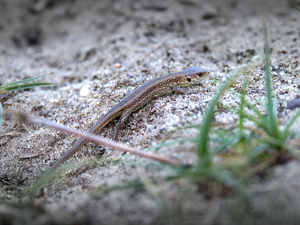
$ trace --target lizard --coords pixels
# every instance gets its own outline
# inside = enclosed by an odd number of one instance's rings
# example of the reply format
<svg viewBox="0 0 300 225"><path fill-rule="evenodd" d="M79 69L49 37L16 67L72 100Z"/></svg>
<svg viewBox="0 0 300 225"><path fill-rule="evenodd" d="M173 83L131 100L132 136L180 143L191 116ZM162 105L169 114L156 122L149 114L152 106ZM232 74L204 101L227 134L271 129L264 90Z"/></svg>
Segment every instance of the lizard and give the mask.
<svg viewBox="0 0 300 225"><path fill-rule="evenodd" d="M210 72L200 67L193 67L182 71L158 77L151 80L143 84L134 90L130 93L122 100L110 109L105 115L101 117L98 121L88 132L91 133L97 133L108 124L113 121L117 118L120 117L114 131L114 140L118 140L118 132L121 127L129 116L134 112L138 110L147 104L151 101L165 94L169 93L174 92L182 94L186 94L182 87L187 87L199 83L204 79L209 76ZM88 140L81 138L65 153L51 166L49 172L54 170L71 156L75 152L81 148Z"/></svg>

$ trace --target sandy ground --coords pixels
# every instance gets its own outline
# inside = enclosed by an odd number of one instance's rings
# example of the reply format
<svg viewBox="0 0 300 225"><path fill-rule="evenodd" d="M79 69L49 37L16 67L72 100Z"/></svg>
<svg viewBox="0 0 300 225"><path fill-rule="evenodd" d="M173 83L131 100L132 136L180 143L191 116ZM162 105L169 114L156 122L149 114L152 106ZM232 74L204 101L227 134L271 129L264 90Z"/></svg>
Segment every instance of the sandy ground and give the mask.
<svg viewBox="0 0 300 225"><path fill-rule="evenodd" d="M268 27L270 44L273 51L272 57L273 85L278 101L278 111L281 123L285 125L296 111L287 108L288 103L299 95L300 12L291 7L286 0L244 1L240 0L212 1L181 0L175 1L111 1L1 0L0 5L0 85L46 73L63 62L63 66L43 80L56 83L55 87L30 90L0 96L4 112L8 113L18 111L50 120L74 128L86 131L106 112L129 92L139 85L155 77L181 70L186 67L200 66L212 72L211 76L203 82L207 87L195 86L186 89L187 95L174 94L161 97L131 116L119 135L121 142L140 150L161 142L169 132L180 126L200 123L206 107L218 85L223 82L232 71L254 56L263 53L263 39L261 9L265 12ZM251 210L240 213L238 201L232 197L222 197L206 200L194 185L184 181L176 182L162 182L144 189L130 189L106 193L98 192L105 187L139 179L147 180L151 176L161 177L169 171L159 172L147 168L131 166L134 157L117 162L110 162L106 160L118 156L113 149L89 143L68 160L67 165L75 166L83 162L93 162L93 166L68 171L49 186L43 188L34 200L34 206L21 209L2 203L0 207L0 222L7 224L200 224L299 224L299 162L292 161L285 165L274 168L270 176L262 182L254 181L250 188L253 193ZM1 200L15 202L16 190L25 191L37 176L40 170L45 170L70 148L77 138L60 132L39 126L27 125L5 120L0 128L0 134L20 133L19 136L0 136L1 162ZM195 162L195 146L190 144L161 149L157 154L186 163ZM251 69L248 90L249 99L254 102L254 98L264 99L264 83L262 63ZM230 124L236 122L237 116L225 110L217 110L215 121ZM229 92L222 97L220 104L227 107L236 107L239 103ZM197 132L194 128L177 133L173 138L196 136ZM22 151L37 151L39 156L27 159L18 159ZM99 133L108 138L112 137L116 121ZM148 160L135 159L137 163L151 164ZM299 122L293 128L299 131ZM115 68L114 64L119 64L121 68ZM239 79L235 85L240 85Z"/></svg>

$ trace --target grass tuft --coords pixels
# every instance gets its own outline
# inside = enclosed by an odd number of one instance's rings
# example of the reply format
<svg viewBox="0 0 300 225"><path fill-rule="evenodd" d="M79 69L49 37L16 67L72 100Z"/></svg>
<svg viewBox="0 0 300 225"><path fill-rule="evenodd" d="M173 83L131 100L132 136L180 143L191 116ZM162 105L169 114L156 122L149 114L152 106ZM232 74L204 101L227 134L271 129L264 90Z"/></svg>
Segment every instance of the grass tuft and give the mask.
<svg viewBox="0 0 300 225"><path fill-rule="evenodd" d="M35 80L39 79L48 75L52 73L59 68L62 64L60 66L47 73L34 77L26 79L20 81L16 81L2 86L0 86L0 94L12 91L16 91L20 90L33 88L36 87L47 87L55 85L53 83L43 82L39 82L29 83Z"/></svg>
<svg viewBox="0 0 300 225"><path fill-rule="evenodd" d="M60 67L64 63L61 63L58 67L49 72L42 75L26 79L19 81L12 82L8 84L0 86L0 94L6 93L7 92L16 91L33 88L38 87L46 87L53 86L56 84L45 82L31 82L38 79L39 79L48 75L52 73ZM2 117L3 111L2 106L0 101L0 127L2 123Z"/></svg>

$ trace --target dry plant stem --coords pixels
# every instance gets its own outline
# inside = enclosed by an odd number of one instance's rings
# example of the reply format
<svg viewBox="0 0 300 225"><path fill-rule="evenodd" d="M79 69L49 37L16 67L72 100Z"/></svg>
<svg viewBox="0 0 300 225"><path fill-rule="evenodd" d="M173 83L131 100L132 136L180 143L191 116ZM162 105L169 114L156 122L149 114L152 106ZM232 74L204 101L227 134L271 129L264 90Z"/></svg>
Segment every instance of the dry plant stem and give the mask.
<svg viewBox="0 0 300 225"><path fill-rule="evenodd" d="M267 168L273 163L274 163L275 159L276 158L272 158L268 159L261 163L256 166L248 171L247 174L249 177L254 175L259 172Z"/></svg>
<svg viewBox="0 0 300 225"><path fill-rule="evenodd" d="M19 136L23 134L21 133L6 133L4 134L0 134L0 137L11 136Z"/></svg>
<svg viewBox="0 0 300 225"><path fill-rule="evenodd" d="M247 129L253 132L258 134L262 137L266 137L266 133L263 132L253 127L244 127L244 129Z"/></svg>
<svg viewBox="0 0 300 225"><path fill-rule="evenodd" d="M135 149L129 147L110 140L104 138L90 133L83 133L78 131L61 125L55 124L46 120L29 116L25 116L24 114L18 113L14 115L14 119L24 122L29 123L35 124L39 124L62 131L84 138L97 143L115 148L116 150L128 152L137 155L164 163L174 165L178 165L180 164L175 161L158 156L153 154L140 151L136 151ZM51 169L56 169L52 167Z"/></svg>

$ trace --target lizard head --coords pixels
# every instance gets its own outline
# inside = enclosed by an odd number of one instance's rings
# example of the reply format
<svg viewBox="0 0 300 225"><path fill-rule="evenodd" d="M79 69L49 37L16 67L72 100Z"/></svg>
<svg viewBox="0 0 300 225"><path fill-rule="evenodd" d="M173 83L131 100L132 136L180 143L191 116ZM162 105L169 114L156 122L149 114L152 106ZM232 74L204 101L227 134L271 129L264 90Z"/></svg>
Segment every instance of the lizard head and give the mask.
<svg viewBox="0 0 300 225"><path fill-rule="evenodd" d="M200 67L192 67L194 68L190 68L183 71L184 72L184 76L181 76L180 82L180 86L182 87L186 87L194 84L199 83L204 79L209 76L210 72Z"/></svg>

